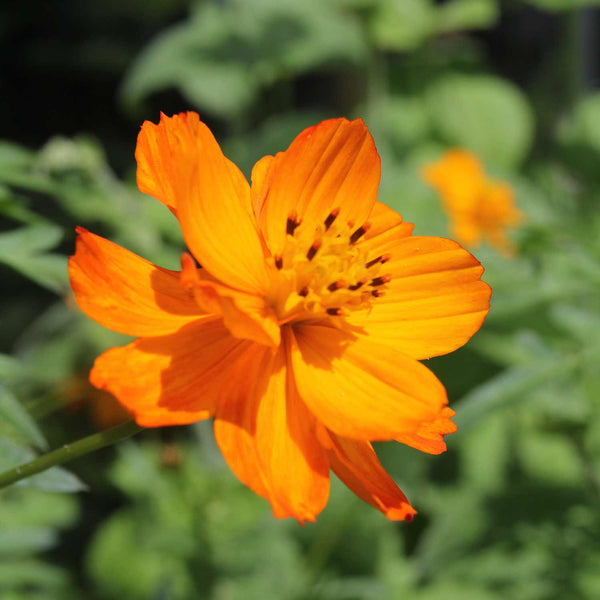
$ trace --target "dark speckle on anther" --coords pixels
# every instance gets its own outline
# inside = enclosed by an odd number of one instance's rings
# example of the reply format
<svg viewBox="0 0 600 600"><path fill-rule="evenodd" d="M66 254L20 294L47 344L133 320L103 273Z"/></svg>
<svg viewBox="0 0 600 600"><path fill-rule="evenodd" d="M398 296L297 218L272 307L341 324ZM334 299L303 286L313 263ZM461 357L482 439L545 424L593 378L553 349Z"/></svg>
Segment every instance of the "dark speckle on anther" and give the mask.
<svg viewBox="0 0 600 600"><path fill-rule="evenodd" d="M367 222L360 227L354 231L350 237L350 243L353 244L357 242L370 228L371 224Z"/></svg>
<svg viewBox="0 0 600 600"><path fill-rule="evenodd" d="M286 228L286 233L289 235L293 235L295 230L299 225L300 223L295 212L293 212L287 217Z"/></svg>
<svg viewBox="0 0 600 600"><path fill-rule="evenodd" d="M340 211L340 208L334 208L330 213L324 222L325 230L327 231L339 215Z"/></svg>
<svg viewBox="0 0 600 600"><path fill-rule="evenodd" d="M309 249L306 255L306 257L309 261L313 259L317 252L320 248L322 244L323 243L319 240L315 240Z"/></svg>

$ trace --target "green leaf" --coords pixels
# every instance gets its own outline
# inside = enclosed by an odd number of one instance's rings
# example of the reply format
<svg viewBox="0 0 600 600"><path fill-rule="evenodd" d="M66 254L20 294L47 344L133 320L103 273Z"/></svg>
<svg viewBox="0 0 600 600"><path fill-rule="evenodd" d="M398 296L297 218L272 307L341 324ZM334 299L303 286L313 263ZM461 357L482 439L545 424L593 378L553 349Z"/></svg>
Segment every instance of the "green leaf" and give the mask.
<svg viewBox="0 0 600 600"><path fill-rule="evenodd" d="M29 588L26 596L19 596L19 598L31 597L36 598L33 594L32 590L41 588L54 589L58 592L68 584L69 578L66 571L43 561L31 559L25 560L21 558L14 560L3 560L0 564L0 589L5 590L14 590L20 588ZM51 598L66 598L62 594L59 596L52 596ZM44 597L50 600L50 597L44 596Z"/></svg>
<svg viewBox="0 0 600 600"><path fill-rule="evenodd" d="M56 254L46 254L44 255L28 255L11 257L10 261L5 261L13 268L39 285L59 295L69 288L69 284L68 273L67 269L68 257Z"/></svg>
<svg viewBox="0 0 600 600"><path fill-rule="evenodd" d="M15 396L4 386L0 384L0 418L13 426L15 430L27 440L42 449L47 449L48 445L41 431L35 422Z"/></svg>
<svg viewBox="0 0 600 600"><path fill-rule="evenodd" d="M12 255L28 255L50 249L58 244L62 238L63 233L60 227L48 224L42 225L34 225L17 229L12 231L4 232L0 234L0 260L6 261L10 259Z"/></svg>
<svg viewBox="0 0 600 600"><path fill-rule="evenodd" d="M74 475L62 467L53 467L48 470L18 482L14 485L21 487L31 487L53 492L65 492L69 493L82 491L87 489L87 486ZM36 455L29 449L18 445L5 439L0 438L0 470L6 471L12 468L17 467L34 459Z"/></svg>
<svg viewBox="0 0 600 600"><path fill-rule="evenodd" d="M67 266L67 258L59 255L41 253L53 247L62 239L63 233L60 227L50 224L36 224L0 234L0 261L23 274L38 284L60 294L68 287Z"/></svg>
<svg viewBox="0 0 600 600"><path fill-rule="evenodd" d="M432 2L428 0L381 0L377 9L370 22L370 29L376 46L381 49L386 50L402 51L415 49L425 41L435 31L436 17L436 12Z"/></svg>
<svg viewBox="0 0 600 600"><path fill-rule="evenodd" d="M0 354L0 385L13 382L23 377L26 373L26 369L20 361L10 355Z"/></svg>
<svg viewBox="0 0 600 600"><path fill-rule="evenodd" d="M48 527L12 527L8 526L3 528L0 532L0 556L4 558L9 557L22 556L46 550L54 546L57 541L57 536L53 529Z"/></svg>
<svg viewBox="0 0 600 600"><path fill-rule="evenodd" d="M220 5L213 3L202 4L187 22L165 31L150 44L134 64L123 84L121 97L126 106L135 107L147 96L159 90L175 86L193 104L222 117L239 116L256 101L259 91L265 86L326 65L332 62L356 62L366 58L367 48L357 19L325 2L306 0L301 4L293 0L256 0L251 3L239 0Z"/></svg>
<svg viewBox="0 0 600 600"><path fill-rule="evenodd" d="M597 6L600 4L600 0L528 0L529 3L538 7L544 10L553 11L563 11L579 9L580 8Z"/></svg>
<svg viewBox="0 0 600 600"><path fill-rule="evenodd" d="M494 410L505 408L515 402L523 402L531 392L552 378L572 372L584 361L584 355L576 355L567 360L563 356L558 359L543 360L532 366L512 368L489 380L485 383L475 388L461 399L457 407L457 414L454 419L460 431L465 431Z"/></svg>
<svg viewBox="0 0 600 600"><path fill-rule="evenodd" d="M0 170L5 169L23 168L29 167L32 163L35 155L30 151L15 143L3 140L0 140Z"/></svg>
<svg viewBox="0 0 600 600"><path fill-rule="evenodd" d="M600 93L595 93L586 96L579 100L573 111L572 115L562 123L559 129L559 138L563 143L572 144L580 144L600 153Z"/></svg>
<svg viewBox="0 0 600 600"><path fill-rule="evenodd" d="M518 167L527 155L532 144L534 129L533 114L525 97L514 85L502 79L485 75L463 75L453 74L441 78L429 87L426 94L426 104L435 128L441 137L449 144L465 148L477 154L485 163L507 169Z"/></svg>
<svg viewBox="0 0 600 600"><path fill-rule="evenodd" d="M497 20L499 13L497 4L495 0L453 0L439 5L436 16L436 28L438 33L441 33L476 28L486 28L492 26Z"/></svg>

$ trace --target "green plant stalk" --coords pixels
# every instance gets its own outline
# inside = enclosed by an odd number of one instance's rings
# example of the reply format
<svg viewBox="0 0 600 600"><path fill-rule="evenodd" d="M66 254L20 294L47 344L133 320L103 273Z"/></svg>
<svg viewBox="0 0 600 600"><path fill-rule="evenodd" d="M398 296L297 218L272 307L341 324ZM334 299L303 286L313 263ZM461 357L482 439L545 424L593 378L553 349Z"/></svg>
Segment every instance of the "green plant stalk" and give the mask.
<svg viewBox="0 0 600 600"><path fill-rule="evenodd" d="M112 445L136 434L144 429L132 420L102 432L94 434L40 456L27 463L13 468L0 474L0 489L55 466L60 465L77 458L107 446Z"/></svg>

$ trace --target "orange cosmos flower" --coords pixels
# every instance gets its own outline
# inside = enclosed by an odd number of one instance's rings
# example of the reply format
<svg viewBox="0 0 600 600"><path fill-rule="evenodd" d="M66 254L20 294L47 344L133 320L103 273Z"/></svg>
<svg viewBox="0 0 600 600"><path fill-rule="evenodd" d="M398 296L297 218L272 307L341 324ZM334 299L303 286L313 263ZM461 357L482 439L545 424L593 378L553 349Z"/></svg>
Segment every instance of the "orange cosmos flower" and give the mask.
<svg viewBox="0 0 600 600"><path fill-rule="evenodd" d="M510 186L504 182L488 179L478 158L469 152L459 149L451 149L440 160L427 166L423 172L423 179L435 189L440 195L451 222L451 232L462 244L473 247L478 246L484 238L499 251L507 255L513 254L514 248L506 233L507 227L519 225L524 215L515 206L514 192Z"/></svg>
<svg viewBox="0 0 600 600"><path fill-rule="evenodd" d="M125 347L110 349L96 360L89 379L95 386L112 392L143 426L179 425L213 417L216 441L234 473L258 494L269 500L276 516L312 522L328 501L330 469L358 495L393 520L411 519L415 511L378 461L370 441L396 440L435 455L446 449L442 436L455 430L443 385L419 360L452 351L465 343L479 328L488 311L490 289L480 278L483 270L478 261L452 240L411 236L412 226L376 199L381 163L371 136L362 121L328 120L302 132L285 152L262 158L253 169L251 187L236 166L224 156L213 136L194 112L143 124L136 151L139 188L164 203L178 219L190 254L183 253L181 273L163 269L82 228L69 267L72 286L81 310L104 326L140 338Z"/></svg>

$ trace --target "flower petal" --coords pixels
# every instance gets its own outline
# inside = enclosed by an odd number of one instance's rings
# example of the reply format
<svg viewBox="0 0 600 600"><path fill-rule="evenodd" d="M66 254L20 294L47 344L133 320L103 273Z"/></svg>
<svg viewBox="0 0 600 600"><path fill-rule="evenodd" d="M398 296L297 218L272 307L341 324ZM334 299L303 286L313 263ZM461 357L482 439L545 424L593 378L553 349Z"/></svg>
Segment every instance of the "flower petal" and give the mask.
<svg viewBox="0 0 600 600"><path fill-rule="evenodd" d="M191 323L173 335L139 339L124 347L112 348L97 358L90 374L90 381L95 387L109 391L133 414L140 425L148 427L185 424L208 418L212 415L221 389L231 376L229 366L248 344L232 337L220 319L207 322Z"/></svg>
<svg viewBox="0 0 600 600"><path fill-rule="evenodd" d="M300 395L314 415L330 430L341 436L364 440L387 440L420 431L424 423L436 421L447 402L445 390L433 373L417 361L399 352L393 347L376 343L364 335L355 336L336 328L315 324L295 326L291 352L294 374Z"/></svg>
<svg viewBox="0 0 600 600"><path fill-rule="evenodd" d="M280 328L277 317L273 309L267 306L263 297L235 290L208 278L201 278L192 257L185 252L181 258L182 269L181 276L181 284L188 289L202 309L209 313L223 316L225 325L233 336L237 338L252 340L263 345L277 347L280 342Z"/></svg>
<svg viewBox="0 0 600 600"><path fill-rule="evenodd" d="M388 251L388 248L395 245L399 239L410 236L414 228L413 224L404 222L401 215L383 203L378 201L375 204L369 218L371 226L362 239L360 243L361 249L370 255L369 258L373 258Z"/></svg>
<svg viewBox="0 0 600 600"><path fill-rule="evenodd" d="M427 165L422 173L422 179L437 191L448 208L462 210L468 209L478 202L482 187L485 181L485 175L482 164L476 156L467 151L459 149L451 149L437 162Z"/></svg>
<svg viewBox="0 0 600 600"><path fill-rule="evenodd" d="M177 163L185 158L185 144L183 140L190 137L194 138L200 134L201 123L197 114L192 112L178 114L168 117L162 113L159 124L155 124L150 121L145 121L138 136L135 154L137 165L137 184L141 192L152 196L177 213L177 187L175 167ZM248 185L242 173L234 163L225 158L226 163L230 170L230 175L234 184L238 189L238 196L243 199L247 194Z"/></svg>
<svg viewBox="0 0 600 600"><path fill-rule="evenodd" d="M397 441L403 443L424 452L431 454L440 454L446 450L446 444L443 439L443 435L454 433L457 429L456 425L449 419L456 413L448 407L444 407L439 416L435 421L424 423L418 432L395 437Z"/></svg>
<svg viewBox="0 0 600 600"><path fill-rule="evenodd" d="M362 441L353 440L330 433L332 441L332 448L329 454L331 467L334 472L345 485L366 502L385 514L388 519L410 521L416 513L403 493L381 465L370 443Z"/></svg>
<svg viewBox="0 0 600 600"><path fill-rule="evenodd" d="M293 516L300 522L313 521L326 504L329 492L329 464L325 450L318 441L316 434L316 422L297 395L293 381L288 376L284 347L274 354L263 350L263 359L258 363L254 362L254 372L251 377L246 367L243 377L247 377L251 385L238 388L237 396L219 406L215 420L215 433L217 441L228 463L242 481L270 500L275 515L279 517ZM245 451L243 456L239 455L240 450Z"/></svg>
<svg viewBox="0 0 600 600"><path fill-rule="evenodd" d="M266 288L268 281L264 252L250 204L250 187L237 167L226 158L208 127L200 121L197 113L189 112L169 118L162 115L158 126L146 121L140 134L136 156L139 162L138 183L142 191L154 195L177 213L186 243L199 262L213 275L227 284L244 291L260 291Z"/></svg>
<svg viewBox="0 0 600 600"><path fill-rule="evenodd" d="M127 250L78 226L78 235L75 255L69 259L69 274L73 290L79 306L84 313L107 328L129 335L138 336L153 336L171 334L192 321L209 318L198 306L179 282L179 274L156 266Z"/></svg>
<svg viewBox="0 0 600 600"><path fill-rule="evenodd" d="M259 222L270 249L275 255L281 251L286 237L286 222L289 215L294 213L305 222L323 223L333 208L341 208L338 219L354 222L358 227L366 221L375 202L380 179L380 161L372 138L362 120L331 119L304 130L292 143L286 151L277 155L273 160L263 159L254 170L252 183L255 207L263 201L258 212Z"/></svg>
<svg viewBox="0 0 600 600"><path fill-rule="evenodd" d="M374 339L401 349L404 353L418 360L448 353L464 345L480 327L489 310L490 287L480 279L484 269L475 258L455 242L442 238L414 236L386 243L372 249L374 255L388 253L392 256L381 271L391 275L385 295L375 301L370 312L354 313L347 318L350 323L362 327Z"/></svg>

